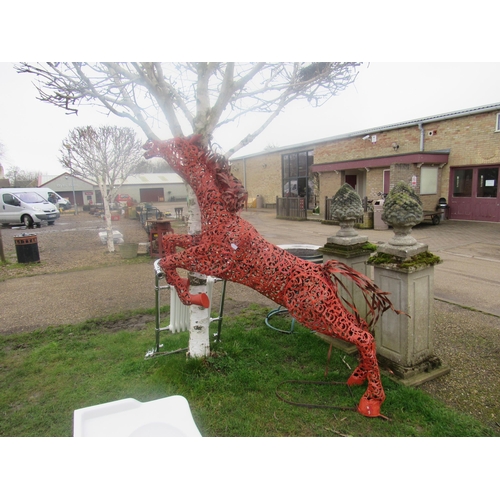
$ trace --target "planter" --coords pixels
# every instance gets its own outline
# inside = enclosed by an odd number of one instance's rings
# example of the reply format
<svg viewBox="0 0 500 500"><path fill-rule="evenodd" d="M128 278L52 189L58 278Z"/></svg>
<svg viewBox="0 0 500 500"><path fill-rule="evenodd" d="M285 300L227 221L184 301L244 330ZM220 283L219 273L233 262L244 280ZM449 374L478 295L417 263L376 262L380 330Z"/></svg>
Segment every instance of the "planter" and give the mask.
<svg viewBox="0 0 500 500"><path fill-rule="evenodd" d="M133 258L137 257L138 249L138 243L126 243L118 245L121 257L125 259Z"/></svg>
<svg viewBox="0 0 500 500"><path fill-rule="evenodd" d="M297 257L299 257L305 260L311 261L315 263L322 264L323 262L323 256L318 250L319 246L314 245L302 244L286 244L277 246L287 251Z"/></svg>

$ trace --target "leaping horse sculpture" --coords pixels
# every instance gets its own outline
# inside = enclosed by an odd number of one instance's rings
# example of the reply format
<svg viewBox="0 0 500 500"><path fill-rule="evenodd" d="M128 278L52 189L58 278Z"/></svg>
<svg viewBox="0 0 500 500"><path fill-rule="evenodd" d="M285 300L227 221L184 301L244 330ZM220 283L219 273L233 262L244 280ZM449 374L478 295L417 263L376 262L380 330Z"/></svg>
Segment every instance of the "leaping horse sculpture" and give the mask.
<svg viewBox="0 0 500 500"><path fill-rule="evenodd" d="M202 233L193 235L168 234L164 236L165 257L159 262L168 283L175 287L181 301L186 305L209 306L208 297L204 294L190 294L189 281L178 274L178 268L216 277L249 286L287 309L298 322L314 331L343 340L356 345L360 358L359 364L347 381L347 385L359 385L367 381L367 388L358 405L359 414L371 417L380 416L380 408L385 398L376 356L375 343L370 328L384 311L393 307L387 296L370 279L338 261L331 260L323 264L316 264L302 259L266 241L251 224L238 215L245 203L247 194L241 183L231 174L228 160L202 145L200 135L187 138L176 138L166 141L150 141L144 145L146 158L163 157L190 186L196 195L201 212ZM354 307L352 311L347 310L339 295L339 275L347 276L360 287L369 306L371 320L369 324L361 318ZM184 249L177 253L177 247Z"/></svg>

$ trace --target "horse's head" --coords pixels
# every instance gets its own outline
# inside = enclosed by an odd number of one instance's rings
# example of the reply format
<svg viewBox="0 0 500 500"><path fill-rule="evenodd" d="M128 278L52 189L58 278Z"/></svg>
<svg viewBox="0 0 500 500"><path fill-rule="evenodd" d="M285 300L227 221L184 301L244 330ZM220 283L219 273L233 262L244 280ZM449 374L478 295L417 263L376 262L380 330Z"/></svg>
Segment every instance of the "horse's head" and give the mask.
<svg viewBox="0 0 500 500"><path fill-rule="evenodd" d="M147 159L154 157L160 156L159 147L160 141L149 140L141 147L146 151L143 156Z"/></svg>
<svg viewBox="0 0 500 500"><path fill-rule="evenodd" d="M189 167L200 157L200 151L204 151L201 135L194 135L187 138L179 137L163 141L153 140L149 140L142 146L145 151L144 156L147 160L154 157L159 157L164 158L175 171L185 178L189 173Z"/></svg>

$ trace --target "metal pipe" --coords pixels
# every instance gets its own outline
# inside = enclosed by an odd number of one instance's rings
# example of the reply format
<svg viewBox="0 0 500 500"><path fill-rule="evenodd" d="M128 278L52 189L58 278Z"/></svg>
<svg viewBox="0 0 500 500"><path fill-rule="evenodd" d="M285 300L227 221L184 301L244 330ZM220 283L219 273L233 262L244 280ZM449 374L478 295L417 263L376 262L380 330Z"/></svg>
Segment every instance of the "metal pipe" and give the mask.
<svg viewBox="0 0 500 500"><path fill-rule="evenodd" d="M424 131L423 124L424 123L420 122L418 124L419 131L420 129L420 151L423 152L424 150Z"/></svg>
<svg viewBox="0 0 500 500"><path fill-rule="evenodd" d="M161 259L157 259L154 263L154 269L156 274L159 279L164 278L165 275L164 272L160 266L159 263Z"/></svg>
<svg viewBox="0 0 500 500"><path fill-rule="evenodd" d="M158 272L159 266L159 260L154 262L155 276L155 310L156 314L155 323L155 327L156 353L159 352L160 346L160 292L159 279L163 277L159 271Z"/></svg>

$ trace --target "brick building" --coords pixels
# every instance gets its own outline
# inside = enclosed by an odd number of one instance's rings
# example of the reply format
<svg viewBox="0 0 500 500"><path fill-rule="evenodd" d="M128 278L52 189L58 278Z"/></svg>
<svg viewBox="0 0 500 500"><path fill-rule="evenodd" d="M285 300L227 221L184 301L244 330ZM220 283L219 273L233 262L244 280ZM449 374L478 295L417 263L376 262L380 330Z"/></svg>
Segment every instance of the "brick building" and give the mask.
<svg viewBox="0 0 500 500"><path fill-rule="evenodd" d="M434 210L440 198L445 198L449 206L448 217L454 219L500 222L500 194L498 188L500 164L500 103L438 115L309 142L237 158L232 160L233 173L243 182L249 193L250 200L260 196L265 205L273 204L277 197L304 196L309 209L319 200L320 212L324 211L323 199L334 195L343 183L348 182L362 198L377 199L380 193L387 193L400 179L413 186L423 202L424 210ZM318 186L312 180L312 172L317 172L319 177Z"/></svg>

